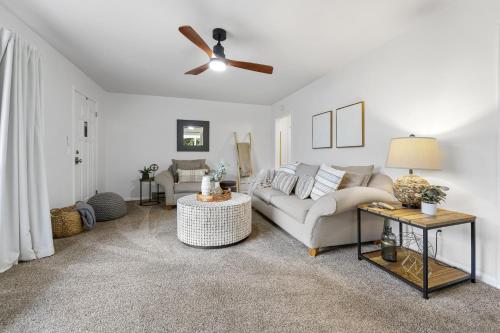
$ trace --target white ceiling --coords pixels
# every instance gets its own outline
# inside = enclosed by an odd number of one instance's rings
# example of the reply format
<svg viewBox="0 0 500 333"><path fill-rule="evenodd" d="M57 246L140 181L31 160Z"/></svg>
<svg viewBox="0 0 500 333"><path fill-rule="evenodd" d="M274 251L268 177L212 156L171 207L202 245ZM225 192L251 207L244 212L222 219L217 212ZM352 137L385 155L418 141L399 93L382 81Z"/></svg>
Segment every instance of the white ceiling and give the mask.
<svg viewBox="0 0 500 333"><path fill-rule="evenodd" d="M115 92L193 98L260 104L271 104L297 90L331 70L339 67L405 32L420 19L444 5L444 0L209 0L31 0L0 0L2 4L13 12L106 90ZM179 25L191 25L211 47L216 43L211 36L211 30L217 26L228 30L228 38L223 44L228 58L274 65L274 75L267 75L231 68L222 73L208 71L198 76L183 75L185 71L207 62L206 55L178 32Z"/></svg>

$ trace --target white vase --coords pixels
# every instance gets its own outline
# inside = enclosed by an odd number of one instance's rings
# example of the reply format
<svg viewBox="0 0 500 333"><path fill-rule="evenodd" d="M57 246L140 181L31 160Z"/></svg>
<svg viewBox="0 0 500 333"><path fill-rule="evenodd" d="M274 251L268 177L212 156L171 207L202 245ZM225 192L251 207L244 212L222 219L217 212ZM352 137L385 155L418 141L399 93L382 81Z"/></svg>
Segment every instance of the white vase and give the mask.
<svg viewBox="0 0 500 333"><path fill-rule="evenodd" d="M211 184L210 177L208 176L203 176L201 186L201 191L202 195L206 196L210 195L211 191Z"/></svg>
<svg viewBox="0 0 500 333"><path fill-rule="evenodd" d="M433 203L428 203L422 202L421 205L421 211L422 213L427 215L434 216L437 214L437 204Z"/></svg>

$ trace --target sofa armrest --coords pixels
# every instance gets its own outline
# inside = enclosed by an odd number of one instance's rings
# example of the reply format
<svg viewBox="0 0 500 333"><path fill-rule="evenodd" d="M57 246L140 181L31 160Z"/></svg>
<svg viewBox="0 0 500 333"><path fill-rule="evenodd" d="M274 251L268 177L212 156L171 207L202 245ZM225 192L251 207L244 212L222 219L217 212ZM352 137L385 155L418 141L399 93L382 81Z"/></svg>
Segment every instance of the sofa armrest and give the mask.
<svg viewBox="0 0 500 333"><path fill-rule="evenodd" d="M174 192L174 179L170 169L168 169L161 172L157 175L155 177L155 181L163 187L165 191L165 194L167 205L175 205Z"/></svg>
<svg viewBox="0 0 500 333"><path fill-rule="evenodd" d="M385 202L396 201L393 195L381 189L365 187L352 187L333 192L325 195L317 200L308 212L306 219L306 223L313 222L323 216L328 216L345 212L350 210L354 210L360 204L376 201L381 201Z"/></svg>

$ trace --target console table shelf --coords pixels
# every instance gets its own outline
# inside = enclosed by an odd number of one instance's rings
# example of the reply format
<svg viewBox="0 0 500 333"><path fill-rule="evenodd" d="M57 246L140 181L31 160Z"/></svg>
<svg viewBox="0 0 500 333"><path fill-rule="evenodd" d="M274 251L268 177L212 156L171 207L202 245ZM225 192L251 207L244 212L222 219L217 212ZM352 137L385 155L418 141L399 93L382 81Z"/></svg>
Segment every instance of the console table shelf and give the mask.
<svg viewBox="0 0 500 333"><path fill-rule="evenodd" d="M435 217L424 214L418 209L405 208L399 203L390 203L397 209L391 210L373 207L368 204L359 205L357 210L358 232L358 260L365 260L389 273L421 291L424 298L428 299L428 293L467 281L475 282L475 230L476 216L440 209ZM470 224L470 252L471 268L469 273L447 265L429 257L428 250L428 230L447 227L462 224ZM384 261L379 250L362 253L362 228L361 219L362 213L370 214L399 223L399 235L400 243L398 249L398 262L393 262ZM422 230L423 254L403 247L402 225L405 224ZM422 259L422 280L405 273L401 264L409 252Z"/></svg>
<svg viewBox="0 0 500 333"><path fill-rule="evenodd" d="M398 247L397 250L398 254L398 258L397 262L389 262L383 259L381 254L381 250L367 252L362 254L363 259L367 260L406 282L411 284L419 290L423 290L423 281L417 279L405 273L401 264L405 257L410 253L421 257L423 255L408 248ZM451 267L432 258L428 258L428 263L430 270L433 273L429 276L428 285L429 291L445 286L462 282L469 279L469 273L463 271L457 268Z"/></svg>

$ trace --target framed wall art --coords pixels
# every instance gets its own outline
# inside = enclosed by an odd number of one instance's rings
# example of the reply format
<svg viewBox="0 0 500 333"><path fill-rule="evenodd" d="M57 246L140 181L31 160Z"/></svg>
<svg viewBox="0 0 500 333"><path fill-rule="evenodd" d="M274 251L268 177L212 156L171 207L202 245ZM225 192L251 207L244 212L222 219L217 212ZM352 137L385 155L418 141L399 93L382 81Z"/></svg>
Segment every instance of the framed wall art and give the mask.
<svg viewBox="0 0 500 333"><path fill-rule="evenodd" d="M336 148L364 147L365 141L364 103L365 102L359 102L336 109Z"/></svg>
<svg viewBox="0 0 500 333"><path fill-rule="evenodd" d="M317 149L332 148L332 111L329 111L318 114L312 116L312 148Z"/></svg>

